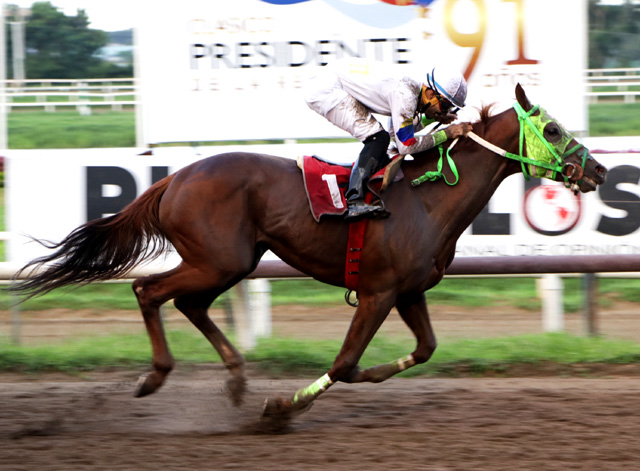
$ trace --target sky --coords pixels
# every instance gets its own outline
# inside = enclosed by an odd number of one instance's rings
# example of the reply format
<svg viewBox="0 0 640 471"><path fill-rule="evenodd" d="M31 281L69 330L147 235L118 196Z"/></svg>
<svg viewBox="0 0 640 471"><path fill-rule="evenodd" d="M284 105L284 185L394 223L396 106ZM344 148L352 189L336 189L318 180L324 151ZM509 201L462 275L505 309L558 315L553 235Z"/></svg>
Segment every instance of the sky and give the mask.
<svg viewBox="0 0 640 471"><path fill-rule="evenodd" d="M85 10L90 20L90 27L106 31L115 31L132 28L134 25L133 16L129 14L132 4L139 0L49 0L52 4L60 9L67 15L75 15L77 9L81 8ZM0 0L0 2L15 4L26 8L31 6L35 0ZM600 3L614 5L623 3L624 0L600 0ZM363 1L351 0L355 3L359 3Z"/></svg>
<svg viewBox="0 0 640 471"><path fill-rule="evenodd" d="M84 9L88 16L91 28L107 31L115 31L132 28L134 25L130 15L126 14L134 0L49 0L52 4L67 15L71 16L75 15L78 9ZM15 4L25 8L31 7L35 0L0 0L0 2L8 4Z"/></svg>
<svg viewBox="0 0 640 471"><path fill-rule="evenodd" d="M89 18L91 28L100 29L104 31L117 31L134 27L133 15L130 14L131 5L142 0L49 0L51 4L57 7L69 16L75 15L77 10L81 8L85 10ZM33 4L35 0L0 0L0 3L14 4L27 8ZM618 5L624 2L624 0L600 0L600 4L611 5ZM368 3L372 0L349 0L353 3ZM211 0L214 1L223 1L221 0Z"/></svg>

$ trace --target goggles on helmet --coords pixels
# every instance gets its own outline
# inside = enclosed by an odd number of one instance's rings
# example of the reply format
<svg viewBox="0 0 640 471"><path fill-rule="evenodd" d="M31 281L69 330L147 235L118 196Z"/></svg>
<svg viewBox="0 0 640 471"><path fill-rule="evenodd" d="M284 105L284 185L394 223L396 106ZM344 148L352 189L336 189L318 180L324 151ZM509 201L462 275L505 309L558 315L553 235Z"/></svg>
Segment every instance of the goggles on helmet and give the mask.
<svg viewBox="0 0 640 471"><path fill-rule="evenodd" d="M433 87L434 88L428 87L434 92L434 96L430 99L426 98L423 90L423 97L425 104L421 107L420 112L424 112L431 106L435 106L440 105L440 109L442 113L448 113L455 106L438 92L437 88Z"/></svg>

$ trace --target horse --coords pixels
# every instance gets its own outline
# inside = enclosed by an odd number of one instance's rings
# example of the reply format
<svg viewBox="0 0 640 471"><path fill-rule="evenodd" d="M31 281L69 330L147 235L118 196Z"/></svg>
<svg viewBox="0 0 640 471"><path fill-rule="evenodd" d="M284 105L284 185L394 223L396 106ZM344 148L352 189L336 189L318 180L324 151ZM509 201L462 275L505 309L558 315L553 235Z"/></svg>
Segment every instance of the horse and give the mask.
<svg viewBox="0 0 640 471"><path fill-rule="evenodd" d="M230 152L202 159L159 181L120 212L79 226L60 242L49 246L53 253L30 261L17 273L27 275L13 289L33 297L61 287L122 277L138 264L162 255L172 244L182 260L173 270L136 278L132 284L152 346L152 370L139 379L134 393L138 398L158 391L175 365L162 326L160 307L170 300L210 342L220 356L230 374L226 387L238 405L246 388L243 356L206 314L213 300L253 272L268 249L290 266L321 282L344 287L349 224L341 218L324 218L318 223L311 217L300 170L293 159L246 152ZM334 383L381 382L406 369L427 362L438 345L429 318L425 292L439 283L454 257L457 239L477 216L505 177L520 172L563 182L575 192L591 192L605 181L607 170L555 120L529 101L521 85L516 85L514 107L492 116L490 105L482 108L469 136L445 145L449 158L454 157L460 178L452 187L440 181L420 184L439 155L437 147L417 154L400 165L405 178L386 187L383 202L392 214L388 219L368 220L360 259L357 307L341 348L328 372L316 381L286 397L267 398L262 417L287 420L305 410ZM362 370L358 366L365 349L394 306L418 342L412 353L395 361Z"/></svg>

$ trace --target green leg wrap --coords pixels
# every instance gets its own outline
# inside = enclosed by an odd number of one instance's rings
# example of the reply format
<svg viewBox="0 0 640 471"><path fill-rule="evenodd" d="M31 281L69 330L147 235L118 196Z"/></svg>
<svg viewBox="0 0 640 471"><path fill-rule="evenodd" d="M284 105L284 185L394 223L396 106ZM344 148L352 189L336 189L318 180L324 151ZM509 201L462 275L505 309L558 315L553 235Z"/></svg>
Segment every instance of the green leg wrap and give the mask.
<svg viewBox="0 0 640 471"><path fill-rule="evenodd" d="M352 382L362 382L364 381L378 383L384 381L389 378L415 365L415 361L412 355L408 355L407 357L400 358L395 361L375 366L359 372L356 376L352 378Z"/></svg>
<svg viewBox="0 0 640 471"><path fill-rule="evenodd" d="M326 374L310 385L304 388L299 389L294 395L291 402L293 406L294 405L300 402L305 402L305 403L313 401L316 398L329 387L333 384L328 374Z"/></svg>
<svg viewBox="0 0 640 471"><path fill-rule="evenodd" d="M397 372L401 372L408 368L409 368L415 365L416 363L412 355L411 355L406 356L406 357L398 359L396 362L399 371Z"/></svg>

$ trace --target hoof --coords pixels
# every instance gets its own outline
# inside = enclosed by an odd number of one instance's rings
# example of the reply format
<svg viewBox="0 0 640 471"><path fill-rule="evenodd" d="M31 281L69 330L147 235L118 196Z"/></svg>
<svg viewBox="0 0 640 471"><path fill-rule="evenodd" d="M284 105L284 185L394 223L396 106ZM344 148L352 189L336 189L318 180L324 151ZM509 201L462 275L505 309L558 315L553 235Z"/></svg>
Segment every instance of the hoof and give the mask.
<svg viewBox="0 0 640 471"><path fill-rule="evenodd" d="M247 389L246 386L247 382L245 376L234 376L226 382L226 393L231 400L234 406L238 407L243 404L244 395Z"/></svg>
<svg viewBox="0 0 640 471"><path fill-rule="evenodd" d="M308 403L299 402L293 405L290 400L284 400L279 397L274 398L266 398L263 408L263 418L271 418L290 419L299 415L309 410L313 405L313 401Z"/></svg>
<svg viewBox="0 0 640 471"><path fill-rule="evenodd" d="M142 397L146 396L155 392L163 385L164 379L159 379L157 373L149 373L140 376L137 382L136 387L134 393L134 397Z"/></svg>
<svg viewBox="0 0 640 471"><path fill-rule="evenodd" d="M286 401L279 397L274 398L267 398L264 403L263 410L262 418L269 418L284 417L288 415L288 412L291 406L290 401Z"/></svg>
<svg viewBox="0 0 640 471"><path fill-rule="evenodd" d="M263 432L272 434L285 433L289 430L290 421L292 417L290 413L291 406L290 401L286 401L278 397L274 398L267 398L264 403L261 425Z"/></svg>

